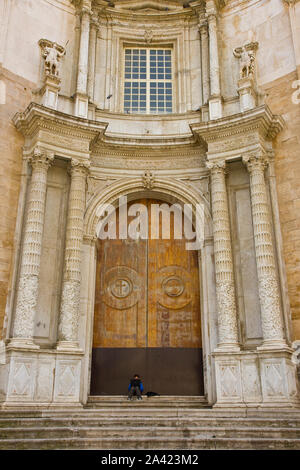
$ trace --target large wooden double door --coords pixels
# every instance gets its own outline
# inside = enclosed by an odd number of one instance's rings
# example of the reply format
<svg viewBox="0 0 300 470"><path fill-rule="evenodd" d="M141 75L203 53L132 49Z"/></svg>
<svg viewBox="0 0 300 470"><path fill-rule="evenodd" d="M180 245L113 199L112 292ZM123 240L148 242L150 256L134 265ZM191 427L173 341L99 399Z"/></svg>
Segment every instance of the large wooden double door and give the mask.
<svg viewBox="0 0 300 470"><path fill-rule="evenodd" d="M134 240L129 238L124 240L98 240L93 349L91 391L92 395L120 395L126 392L129 379L135 372L142 376L146 391L152 391L169 395L203 395L203 382L198 261L198 252L186 250L186 239L174 239L173 233L174 217L171 213L170 239L162 239L161 233L158 239ZM147 206L149 233L151 233L151 204L163 204L156 200L145 199L138 202Z"/></svg>

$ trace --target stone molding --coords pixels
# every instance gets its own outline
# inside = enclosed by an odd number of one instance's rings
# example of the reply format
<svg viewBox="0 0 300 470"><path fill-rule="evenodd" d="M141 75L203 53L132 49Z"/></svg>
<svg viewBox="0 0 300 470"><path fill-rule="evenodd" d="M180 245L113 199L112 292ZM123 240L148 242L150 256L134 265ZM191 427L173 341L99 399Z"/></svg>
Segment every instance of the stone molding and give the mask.
<svg viewBox="0 0 300 470"><path fill-rule="evenodd" d="M145 191L142 177L136 177L134 178L123 178L113 182L106 187L101 186L97 192L91 197L85 212L84 235L94 237L97 231L97 226L99 219L97 215L97 208L99 204L114 204L120 196L129 195ZM156 174L152 190L154 199L157 193L163 193L172 197L178 199L184 203L192 204L193 208L200 202L203 202L205 210L205 219L207 232L206 237L212 236L212 221L209 203L203 194L198 190L187 184L181 180L179 185L177 178L164 178Z"/></svg>

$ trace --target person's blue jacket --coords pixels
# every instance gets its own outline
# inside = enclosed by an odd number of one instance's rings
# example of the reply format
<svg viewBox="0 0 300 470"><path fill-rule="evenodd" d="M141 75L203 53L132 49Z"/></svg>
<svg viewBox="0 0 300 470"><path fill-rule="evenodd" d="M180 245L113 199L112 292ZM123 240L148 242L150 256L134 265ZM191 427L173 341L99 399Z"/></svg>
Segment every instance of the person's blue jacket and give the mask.
<svg viewBox="0 0 300 470"><path fill-rule="evenodd" d="M136 386L139 386L141 392L145 391L144 390L144 388L141 380L139 379L131 379L130 382L128 389L129 392L132 386L134 386L134 382L138 382Z"/></svg>

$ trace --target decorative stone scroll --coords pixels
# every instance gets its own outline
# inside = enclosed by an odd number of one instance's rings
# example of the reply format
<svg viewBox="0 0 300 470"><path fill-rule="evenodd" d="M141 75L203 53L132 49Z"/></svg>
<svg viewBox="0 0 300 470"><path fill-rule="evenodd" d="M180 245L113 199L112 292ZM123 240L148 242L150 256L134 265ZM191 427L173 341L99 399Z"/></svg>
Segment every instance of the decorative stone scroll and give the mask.
<svg viewBox="0 0 300 470"><path fill-rule="evenodd" d="M237 318L234 276L231 241L229 215L225 176L225 161L221 162L208 162L207 165L211 172L212 213L213 217L214 245L216 284L218 315L218 330L219 336L218 349L239 349L238 341Z"/></svg>

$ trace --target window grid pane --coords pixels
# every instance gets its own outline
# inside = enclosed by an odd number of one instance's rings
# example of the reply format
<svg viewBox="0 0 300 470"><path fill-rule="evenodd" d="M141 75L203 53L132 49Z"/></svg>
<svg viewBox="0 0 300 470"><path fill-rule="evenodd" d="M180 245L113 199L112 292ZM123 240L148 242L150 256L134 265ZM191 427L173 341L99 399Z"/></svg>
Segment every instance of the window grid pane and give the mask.
<svg viewBox="0 0 300 470"><path fill-rule="evenodd" d="M125 49L124 112L127 113L171 113L173 109L172 66L171 58L172 58L171 50L167 49Z"/></svg>

